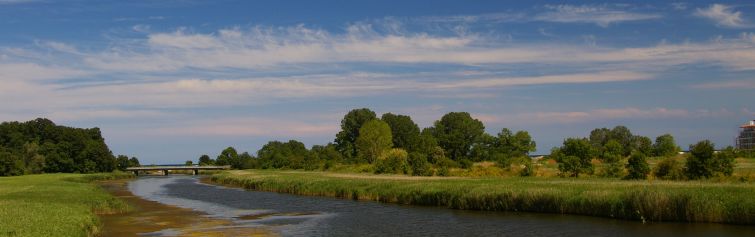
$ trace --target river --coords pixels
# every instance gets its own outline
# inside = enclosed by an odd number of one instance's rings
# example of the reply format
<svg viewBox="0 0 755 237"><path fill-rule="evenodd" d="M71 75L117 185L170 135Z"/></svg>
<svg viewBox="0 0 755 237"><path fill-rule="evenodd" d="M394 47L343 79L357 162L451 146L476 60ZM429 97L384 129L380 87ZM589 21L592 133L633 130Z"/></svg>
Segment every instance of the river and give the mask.
<svg viewBox="0 0 755 237"><path fill-rule="evenodd" d="M697 223L646 223L585 216L527 213L471 211L454 210L437 207L422 207L328 198L251 191L202 183L197 176L168 176L141 177L128 183L128 190L135 195L144 199L193 210L206 218L219 221L223 225L203 225L204 231L221 232L226 231L254 230L258 233L270 233L283 236L581 236L755 236L755 227L730 225ZM180 236L188 234L174 229L164 229L142 234L150 236Z"/></svg>

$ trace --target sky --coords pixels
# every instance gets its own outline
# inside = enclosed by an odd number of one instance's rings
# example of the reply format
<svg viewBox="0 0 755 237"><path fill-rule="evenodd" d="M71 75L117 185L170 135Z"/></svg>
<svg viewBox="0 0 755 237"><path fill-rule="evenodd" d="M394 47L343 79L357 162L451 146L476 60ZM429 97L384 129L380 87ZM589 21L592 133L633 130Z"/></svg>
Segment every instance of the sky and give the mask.
<svg viewBox="0 0 755 237"><path fill-rule="evenodd" d="M720 147L733 145L739 125L755 118L755 5L738 1L692 2L648 1L603 2L495 1L234 1L228 0L102 1L0 0L0 121L26 121L42 116L64 126L99 127L113 153L139 157L143 164L184 163L206 153L214 157L227 146L254 153L268 141L298 139L309 146L333 142L343 116L352 109L367 107L380 115L387 112L409 115L422 127L429 127L446 112L465 111L484 122L487 133L495 135L503 128L528 131L538 144L537 154L545 154L568 137L586 137L593 128L626 125L633 133L653 138L665 133L673 134L682 148L707 138Z"/></svg>

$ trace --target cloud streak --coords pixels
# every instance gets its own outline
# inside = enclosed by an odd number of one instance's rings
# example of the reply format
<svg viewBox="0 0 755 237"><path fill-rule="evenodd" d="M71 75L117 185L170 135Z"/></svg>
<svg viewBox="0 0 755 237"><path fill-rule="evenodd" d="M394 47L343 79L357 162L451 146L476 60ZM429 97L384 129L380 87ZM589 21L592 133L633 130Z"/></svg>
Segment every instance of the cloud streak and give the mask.
<svg viewBox="0 0 755 237"><path fill-rule="evenodd" d="M579 6L571 5L548 5L545 7L551 11L548 11L534 16L534 20L540 21L566 23L584 23L595 24L603 27L607 27L612 24L623 22L649 20L661 18L662 16L658 14L641 13L631 12L609 8L606 6L597 6L583 5Z"/></svg>
<svg viewBox="0 0 755 237"><path fill-rule="evenodd" d="M712 21L716 22L717 25L722 27L737 28L743 28L752 27L752 25L743 19L741 11L735 11L733 7L728 5L720 4L713 4L706 8L697 8L695 14L696 16L706 18Z"/></svg>

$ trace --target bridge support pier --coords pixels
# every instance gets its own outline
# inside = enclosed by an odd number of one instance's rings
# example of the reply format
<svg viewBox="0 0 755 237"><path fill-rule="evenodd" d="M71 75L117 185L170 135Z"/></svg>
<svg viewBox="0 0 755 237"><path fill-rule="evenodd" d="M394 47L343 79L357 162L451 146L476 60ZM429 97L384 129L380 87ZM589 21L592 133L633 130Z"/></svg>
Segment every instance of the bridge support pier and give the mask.
<svg viewBox="0 0 755 237"><path fill-rule="evenodd" d="M133 172L135 176L139 176L139 171L138 170L134 170Z"/></svg>
<svg viewBox="0 0 755 237"><path fill-rule="evenodd" d="M199 170L198 169L194 169L193 171L193 175L199 175Z"/></svg>
<svg viewBox="0 0 755 237"><path fill-rule="evenodd" d="M164 171L163 169L163 172L165 176L169 175L169 170L165 169Z"/></svg>

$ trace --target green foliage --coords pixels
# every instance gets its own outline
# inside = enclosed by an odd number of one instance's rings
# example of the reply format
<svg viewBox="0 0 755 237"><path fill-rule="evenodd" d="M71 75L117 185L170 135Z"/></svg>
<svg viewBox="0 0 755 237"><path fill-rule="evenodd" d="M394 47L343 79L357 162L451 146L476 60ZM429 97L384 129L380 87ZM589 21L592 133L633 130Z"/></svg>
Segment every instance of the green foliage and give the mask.
<svg viewBox="0 0 755 237"><path fill-rule="evenodd" d="M464 169L468 169L472 167L473 166L473 162L471 160L467 159L462 159L458 162L460 166L460 167Z"/></svg>
<svg viewBox="0 0 755 237"><path fill-rule="evenodd" d="M216 159L216 165L223 166L227 165L231 165L233 169L238 169L238 167L233 167L234 164L238 164L237 159L238 161L238 154L235 148L231 147L228 147L222 151L221 154L218 155Z"/></svg>
<svg viewBox="0 0 755 237"><path fill-rule="evenodd" d="M567 174L573 177L578 177L580 173L586 173L591 174L593 171L593 167L591 160L594 154L594 151L591 144L587 139L573 138L569 138L564 141L563 146L551 154L559 164L558 168L560 172Z"/></svg>
<svg viewBox="0 0 755 237"><path fill-rule="evenodd" d="M273 141L269 142L260 149L257 154L259 160L262 168L274 168L278 169L282 168L293 169L303 169L309 158L311 158L308 151L303 143L295 140L291 140L287 142ZM315 163L314 161L309 163Z"/></svg>
<svg viewBox="0 0 755 237"><path fill-rule="evenodd" d="M417 151L419 148L420 130L417 124L412 121L411 117L404 115L396 115L391 113L387 113L382 115L381 120L387 123L391 129L393 146L396 148L400 148L404 149L408 151Z"/></svg>
<svg viewBox="0 0 755 237"><path fill-rule="evenodd" d="M625 167L629 173L625 177L625 179L645 179L650 170L648 163L647 163L645 154L641 152L634 152L629 158L627 163Z"/></svg>
<svg viewBox="0 0 755 237"><path fill-rule="evenodd" d="M615 140L610 140L605 144L603 148L603 152L600 158L601 158L605 165L601 175L605 177L620 177L623 172L623 166L621 163L622 160L623 148L621 144Z"/></svg>
<svg viewBox="0 0 755 237"><path fill-rule="evenodd" d="M647 156L651 156L653 154L653 150L652 141L649 137L641 136L633 136L632 141L632 145L630 153L633 151L639 152ZM626 152L625 151L624 156L626 156Z"/></svg>
<svg viewBox="0 0 755 237"><path fill-rule="evenodd" d="M383 173L394 174L406 174L410 173L410 169L408 161L408 153L404 150L399 148L395 148L386 151L382 153L375 163L375 173L379 174Z"/></svg>
<svg viewBox="0 0 755 237"><path fill-rule="evenodd" d="M201 166L208 166L213 165L215 164L215 160L211 159L208 155L204 154L205 155L200 156L199 160L198 158L199 164Z"/></svg>
<svg viewBox="0 0 755 237"><path fill-rule="evenodd" d="M623 126L617 126L612 129L604 128L599 128L592 130L589 137L589 141L595 149L601 149L610 141L615 141L619 143L622 148L621 156L628 156L634 151L639 151L645 153L651 152L650 147L649 138L633 135L627 127Z"/></svg>
<svg viewBox="0 0 755 237"><path fill-rule="evenodd" d="M125 171L129 166L130 164L128 156L122 155L118 155L116 159L117 167L117 169L121 171Z"/></svg>
<svg viewBox="0 0 755 237"><path fill-rule="evenodd" d="M52 173L63 172L77 173L110 172L117 168L116 160L112 153L104 142L99 128L84 129L67 127L55 125L51 120L39 118L25 122L3 122L0 126L0 148L9 154L5 154L5 160L0 160L0 170L5 170L2 175L34 174L44 172ZM21 159L21 166L16 162Z"/></svg>
<svg viewBox="0 0 755 237"><path fill-rule="evenodd" d="M445 114L440 120L434 122L434 125L431 129L433 136L437 139L438 143L446 152L449 158L456 160L460 160L463 158L469 157L472 145L476 143L484 133L484 126L482 122L471 117L469 113L465 112L453 112Z"/></svg>
<svg viewBox="0 0 755 237"><path fill-rule="evenodd" d="M654 169L653 173L655 177L666 180L681 180L685 179L685 173L683 165L679 158L675 157L667 157L658 163Z"/></svg>
<svg viewBox="0 0 755 237"><path fill-rule="evenodd" d="M733 148L730 148L726 151L719 154L715 154L714 149L715 145L707 139L690 146L690 154L687 160L685 169L687 178L692 179L709 178L718 175L730 176L733 172L734 154Z"/></svg>
<svg viewBox="0 0 755 237"><path fill-rule="evenodd" d="M193 165L193 161L189 160L186 160L184 165L187 166L192 166Z"/></svg>
<svg viewBox="0 0 755 237"><path fill-rule="evenodd" d="M346 114L341 121L341 131L336 134L335 144L338 150L342 153L344 157L350 161L356 162L352 159L356 158L357 152L356 141L359 136L359 131L366 122L377 118L375 113L369 109L365 108L360 109L355 109Z"/></svg>
<svg viewBox="0 0 755 237"><path fill-rule="evenodd" d="M519 175L522 176L533 176L535 173L535 165L530 157L525 157L525 158L521 164L524 165L524 168L520 171Z"/></svg>
<svg viewBox="0 0 755 237"><path fill-rule="evenodd" d="M413 152L409 154L409 158L408 162L411 168L411 174L414 176L432 176L433 174L432 165L428 162L427 157L429 157L425 154L417 152Z"/></svg>
<svg viewBox="0 0 755 237"><path fill-rule="evenodd" d="M374 163L381 154L393 146L392 139L391 129L387 123L379 120L372 120L365 123L359 130L359 136L356 141L357 149L360 158L364 159L369 163Z"/></svg>
<svg viewBox="0 0 755 237"><path fill-rule="evenodd" d="M658 156L668 157L676 155L681 149L676 145L675 141L673 136L669 134L663 134L665 135L658 136L655 141L653 145L653 155Z"/></svg>

